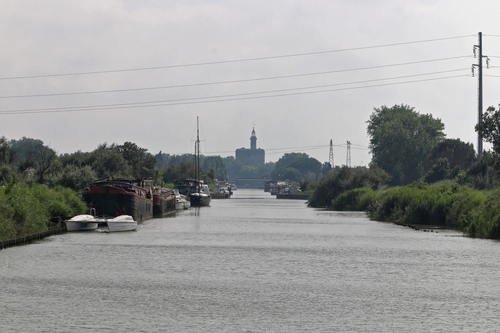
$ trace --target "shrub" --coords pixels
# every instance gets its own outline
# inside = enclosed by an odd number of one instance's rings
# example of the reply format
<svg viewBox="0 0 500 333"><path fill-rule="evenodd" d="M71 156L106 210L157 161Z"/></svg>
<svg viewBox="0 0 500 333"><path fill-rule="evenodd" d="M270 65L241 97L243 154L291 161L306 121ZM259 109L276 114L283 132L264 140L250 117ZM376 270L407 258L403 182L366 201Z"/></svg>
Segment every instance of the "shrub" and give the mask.
<svg viewBox="0 0 500 333"><path fill-rule="evenodd" d="M70 216L83 213L86 209L85 205L70 189L59 187L52 189L44 185L36 184L29 185L25 184L18 184L11 180L8 186L0 189L0 240L6 240L13 239L45 231L52 227L50 223L50 218L57 216Z"/></svg>
<svg viewBox="0 0 500 333"><path fill-rule="evenodd" d="M331 208L334 210L349 211L363 211L367 209L372 203L375 196L375 192L370 188L365 187L348 191L338 196L336 199L332 200Z"/></svg>

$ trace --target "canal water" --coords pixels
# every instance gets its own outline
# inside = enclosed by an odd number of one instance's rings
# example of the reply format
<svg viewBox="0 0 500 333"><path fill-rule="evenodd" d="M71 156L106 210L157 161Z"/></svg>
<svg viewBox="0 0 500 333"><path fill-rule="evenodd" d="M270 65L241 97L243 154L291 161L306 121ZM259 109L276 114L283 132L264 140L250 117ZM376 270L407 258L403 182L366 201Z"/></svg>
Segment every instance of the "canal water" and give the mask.
<svg viewBox="0 0 500 333"><path fill-rule="evenodd" d="M38 243L0 250L0 332L401 332L494 332L499 329L500 291L500 242L466 238L454 231L424 232L391 224L371 221L362 213L336 212L307 208L303 200L279 200L261 190L239 190L229 200L213 200L211 206L180 212L176 217L144 221L135 232L114 233L96 232L70 233L52 236Z"/></svg>

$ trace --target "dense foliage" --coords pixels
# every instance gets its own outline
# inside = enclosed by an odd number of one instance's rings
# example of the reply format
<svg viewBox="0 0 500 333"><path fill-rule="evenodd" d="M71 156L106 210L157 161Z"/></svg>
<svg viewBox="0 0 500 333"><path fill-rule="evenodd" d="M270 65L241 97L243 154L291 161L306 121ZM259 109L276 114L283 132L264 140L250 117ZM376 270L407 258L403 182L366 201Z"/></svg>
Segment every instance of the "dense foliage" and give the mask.
<svg viewBox="0 0 500 333"><path fill-rule="evenodd" d="M500 110L496 110L494 106L490 106L482 116L481 121L475 126L475 130L482 136L483 140L491 143L493 147L493 151L497 154L500 154Z"/></svg>
<svg viewBox="0 0 500 333"><path fill-rule="evenodd" d="M372 220L394 222L413 225L435 225L461 229L469 236L487 238L500 239L500 189L481 191L457 184L452 182L432 185L417 182L410 185L401 187L395 187L376 192L366 188L348 191L332 201L332 208L339 210L353 210L366 211Z"/></svg>
<svg viewBox="0 0 500 333"><path fill-rule="evenodd" d="M86 211L86 206L76 195L72 190L58 186L54 188L50 188L45 185L35 184L18 184L14 179L6 186L0 188L0 240L2 241L26 236L32 234L39 233L58 226L59 225L49 222L50 218L59 216L64 217L80 214Z"/></svg>
<svg viewBox="0 0 500 333"><path fill-rule="evenodd" d="M312 195L309 199L309 206L314 207L330 207L332 200L336 198L343 193L350 190L364 187L368 187L374 190L379 188L390 180L390 176L385 171L375 166L370 167L369 169L363 168L354 169L344 166L337 171L326 174L317 185Z"/></svg>
<svg viewBox="0 0 500 333"><path fill-rule="evenodd" d="M316 181L321 174L322 164L317 160L308 156L306 153L285 153L276 163L275 169L271 173L271 179L276 180L288 180L297 182L303 179L307 179L310 181Z"/></svg>
<svg viewBox="0 0 500 333"><path fill-rule="evenodd" d="M424 164L431 151L445 136L443 132L444 126L440 119L435 119L429 114L421 114L408 105L396 105L390 108L384 106L375 109L368 121L367 132L370 138L370 148L372 155L372 163L382 168L391 175L390 185L404 185L419 180L423 173Z"/></svg>

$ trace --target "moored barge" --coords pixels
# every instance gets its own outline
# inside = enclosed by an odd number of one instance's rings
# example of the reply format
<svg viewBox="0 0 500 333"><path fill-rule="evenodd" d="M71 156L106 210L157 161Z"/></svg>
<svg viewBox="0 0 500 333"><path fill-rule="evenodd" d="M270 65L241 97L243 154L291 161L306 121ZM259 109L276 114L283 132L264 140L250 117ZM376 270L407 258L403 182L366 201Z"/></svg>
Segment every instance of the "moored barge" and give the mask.
<svg viewBox="0 0 500 333"><path fill-rule="evenodd" d="M176 195L172 189L159 187L155 187L153 190L153 217L164 217L171 216L175 215L176 205Z"/></svg>
<svg viewBox="0 0 500 333"><path fill-rule="evenodd" d="M113 218L122 215L131 215L135 221L141 222L153 218L153 198L151 181L119 179L112 180L108 179L103 181L98 181L89 185L82 193L83 200L90 206L96 210L96 215Z"/></svg>

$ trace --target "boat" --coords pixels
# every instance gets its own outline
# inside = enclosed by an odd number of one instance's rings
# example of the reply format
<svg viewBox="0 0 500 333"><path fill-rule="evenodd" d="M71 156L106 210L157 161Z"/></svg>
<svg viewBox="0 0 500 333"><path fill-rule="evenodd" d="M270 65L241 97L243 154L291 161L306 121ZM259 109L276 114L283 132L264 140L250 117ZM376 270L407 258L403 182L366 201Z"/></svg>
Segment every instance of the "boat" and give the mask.
<svg viewBox="0 0 500 333"><path fill-rule="evenodd" d="M152 181L120 179L112 179L108 178L105 180L100 180L93 183L83 190L82 195L83 199L90 207L94 208L97 216L102 216L106 218L113 218L122 215L131 215L138 223L153 217L153 206Z"/></svg>
<svg viewBox="0 0 500 333"><path fill-rule="evenodd" d="M189 197L192 208L193 207L209 206L211 201L211 197L209 188L207 184L205 184L203 180L200 180L200 153L199 148L200 144L199 135L199 121L197 116L197 139L195 143L195 179L189 179L176 183L176 188L178 188L181 194L185 194Z"/></svg>
<svg viewBox="0 0 500 333"><path fill-rule="evenodd" d="M178 189L174 189L176 203L175 204L175 209L178 210L185 210L190 208L191 206L190 200L184 195L179 193L179 191Z"/></svg>
<svg viewBox="0 0 500 333"><path fill-rule="evenodd" d="M66 225L67 231L85 231L94 230L98 227L98 223L105 221L102 219L98 219L91 215L87 214L80 214L82 215L77 215L69 219L64 221Z"/></svg>
<svg viewBox="0 0 500 333"><path fill-rule="evenodd" d="M212 198L217 199L226 199L230 198L233 193L232 191L232 187L230 185L223 182L218 183L218 187L214 188L213 192L210 192Z"/></svg>
<svg viewBox="0 0 500 333"><path fill-rule="evenodd" d="M172 189L160 187L153 187L153 217L164 217L171 216L175 214L176 206L176 197L175 193Z"/></svg>
<svg viewBox="0 0 500 333"><path fill-rule="evenodd" d="M138 226L138 222L134 220L132 216L128 215L121 215L112 219L108 219L107 222L108 228L110 232L125 231L132 231L136 230Z"/></svg>

